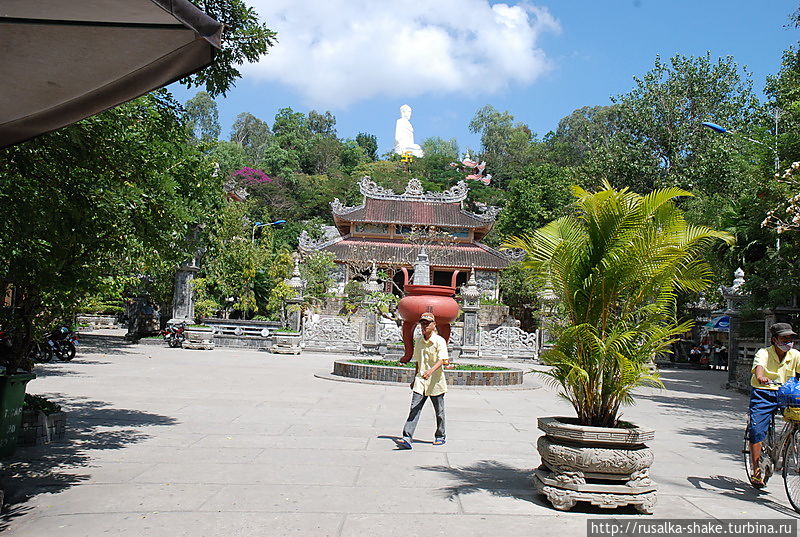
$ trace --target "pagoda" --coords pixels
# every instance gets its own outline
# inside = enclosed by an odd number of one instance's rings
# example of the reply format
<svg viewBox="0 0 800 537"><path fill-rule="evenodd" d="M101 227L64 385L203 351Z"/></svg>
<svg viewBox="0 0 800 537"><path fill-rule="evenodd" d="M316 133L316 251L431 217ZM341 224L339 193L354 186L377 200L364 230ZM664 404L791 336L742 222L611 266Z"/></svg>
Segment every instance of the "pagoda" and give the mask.
<svg viewBox="0 0 800 537"><path fill-rule="evenodd" d="M454 271L459 270L458 285L464 284L471 269L475 269L479 287L484 297L497 299L499 294L499 273L510 264L510 259L500 252L482 243L482 239L491 231L500 208L486 206L479 214L466 210L463 203L469 191L466 182L461 181L444 192L424 192L419 179L410 179L402 195L380 186L366 176L360 182L360 191L363 196L363 203L354 207L347 207L337 198L331 202L335 230L319 241L312 241L305 232L300 238L300 251L305 254L320 251L331 252L337 265L335 278L339 290L352 279L364 280L364 264L374 264L388 273L400 286L402 281L400 272L401 266L413 270L418 258L426 256L430 272L425 279L434 285L450 285ZM414 239L419 229L436 231L437 235L447 239L426 243Z"/></svg>

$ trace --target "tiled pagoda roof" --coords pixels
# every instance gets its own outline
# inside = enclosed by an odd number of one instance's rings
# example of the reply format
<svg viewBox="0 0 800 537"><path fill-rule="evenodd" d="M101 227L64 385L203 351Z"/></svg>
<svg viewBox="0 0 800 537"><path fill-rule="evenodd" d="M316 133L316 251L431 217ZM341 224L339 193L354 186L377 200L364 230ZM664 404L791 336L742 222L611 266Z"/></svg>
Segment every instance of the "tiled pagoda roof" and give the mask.
<svg viewBox="0 0 800 537"><path fill-rule="evenodd" d="M379 264L412 266L421 246L408 242L345 236L338 240L330 241L318 249L333 253L337 261L345 262L359 260L374 260ZM510 262L508 258L496 250L479 242L436 245L425 245L431 265L439 267L489 269L498 270L506 268Z"/></svg>
<svg viewBox="0 0 800 537"><path fill-rule="evenodd" d="M445 192L423 192L419 179L411 179L408 184L404 193L399 194L379 186L368 177L364 177L360 184L360 190L364 197L363 205L353 207L346 207L336 198L331 204L334 217L338 225L354 222L364 222L380 224L395 224L471 228L483 228L487 232L493 225L499 209L487 207L484 213L478 214L467 211L462 208L462 203L469 191L463 180Z"/></svg>
<svg viewBox="0 0 800 537"><path fill-rule="evenodd" d="M491 226L493 222L488 222L463 210L460 203L440 203L375 199L368 198L363 205L345 214L336 214L340 219L352 222L368 222L372 223L460 227L469 228L480 228Z"/></svg>

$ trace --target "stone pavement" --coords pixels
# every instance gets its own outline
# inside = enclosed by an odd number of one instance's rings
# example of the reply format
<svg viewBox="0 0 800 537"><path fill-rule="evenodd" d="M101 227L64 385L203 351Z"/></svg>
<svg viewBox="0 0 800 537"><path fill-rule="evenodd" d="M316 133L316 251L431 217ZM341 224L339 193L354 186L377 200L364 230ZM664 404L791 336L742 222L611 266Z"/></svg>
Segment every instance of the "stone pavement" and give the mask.
<svg viewBox="0 0 800 537"><path fill-rule="evenodd" d="M29 384L29 392L54 396L69 412L69 442L20 451L2 467L2 483L12 501L2 525L9 535L33 537L56 535L60 537L110 535L165 536L374 536L585 535L587 517L641 518L632 510L605 511L587 506L568 513L556 511L533 492L531 476L538 463L536 416L572 414L551 388L517 391L465 389L447 395L448 443L441 447L431 445L435 419L429 406L424 410L413 451L396 450L393 438L400 432L410 401L409 388L328 381L313 375L330 369L334 355L309 354L298 357L239 350L194 351L122 344L109 338L86 338L74 362L48 364L39 368L39 378ZM626 419L656 428L654 478L660 487L656 518L785 518L797 516L786 501L781 478L775 478L765 493L754 492L745 481L740 455L745 396L721 390L724 372L668 370L662 374L669 389L643 393L637 406L625 410Z"/></svg>

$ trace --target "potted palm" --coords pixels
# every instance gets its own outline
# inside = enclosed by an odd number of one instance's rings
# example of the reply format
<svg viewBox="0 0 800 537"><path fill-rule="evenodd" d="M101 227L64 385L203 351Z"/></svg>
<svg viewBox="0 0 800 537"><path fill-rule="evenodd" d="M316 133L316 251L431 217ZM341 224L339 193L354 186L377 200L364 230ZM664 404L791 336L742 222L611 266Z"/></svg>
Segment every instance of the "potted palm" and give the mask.
<svg viewBox="0 0 800 537"><path fill-rule="evenodd" d="M698 292L710 284L711 271L702 258L703 251L716 240L732 241L730 234L687 223L674 198L692 194L676 188L661 189L642 196L626 189L615 190L606 182L597 193L573 187L576 199L574 212L548 224L531 235L509 239L504 247L525 249L524 266L531 278L557 298L556 319L552 324L554 346L540 356L549 369L542 372L574 408L577 417L541 417L537 425L546 434L537 441L542 464L536 472L535 485L557 509L568 510L581 500L605 507L633 505L642 513L652 513L657 490L648 473L654 456L645 443L653 438L655 431L620 420L620 407L634 403L634 389L644 386L663 386L650 365L655 355L667 351L669 344L690 327L690 322L678 322L675 313L676 294L680 291Z"/></svg>

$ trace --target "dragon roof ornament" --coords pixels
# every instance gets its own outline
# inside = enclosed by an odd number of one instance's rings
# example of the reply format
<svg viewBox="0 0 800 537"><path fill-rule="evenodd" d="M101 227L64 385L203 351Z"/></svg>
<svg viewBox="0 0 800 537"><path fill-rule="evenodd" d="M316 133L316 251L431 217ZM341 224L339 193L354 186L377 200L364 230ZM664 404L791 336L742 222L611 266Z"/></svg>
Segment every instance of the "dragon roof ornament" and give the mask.
<svg viewBox="0 0 800 537"><path fill-rule="evenodd" d="M413 178L409 180L404 193L399 194L389 189L377 185L369 176L364 176L360 182L360 190L361 194L368 198L404 201L413 201L446 203L461 202L466 198L469 190L465 181L460 181L448 190L441 192L425 192L419 179Z"/></svg>
<svg viewBox="0 0 800 537"><path fill-rule="evenodd" d="M347 206L338 199L340 198L333 198L335 199L329 203L334 214L342 215L351 212L356 209L357 209L363 206Z"/></svg>
<svg viewBox="0 0 800 537"><path fill-rule="evenodd" d="M475 213L467 211L462 211L466 214L472 217L485 222L494 222L497 216L500 212L502 208L499 207L484 205L477 207L484 212L479 213Z"/></svg>
<svg viewBox="0 0 800 537"><path fill-rule="evenodd" d="M298 239L300 253L307 253L318 250L340 241L345 237L340 236L332 237L326 236L316 239L312 238L306 230L303 230Z"/></svg>

